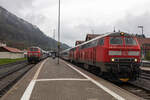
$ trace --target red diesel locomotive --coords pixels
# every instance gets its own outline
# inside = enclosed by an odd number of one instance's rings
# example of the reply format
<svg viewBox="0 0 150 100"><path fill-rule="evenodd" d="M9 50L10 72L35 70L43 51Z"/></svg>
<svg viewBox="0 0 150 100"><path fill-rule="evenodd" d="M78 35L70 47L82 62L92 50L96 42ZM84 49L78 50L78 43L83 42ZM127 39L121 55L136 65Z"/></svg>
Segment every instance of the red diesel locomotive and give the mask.
<svg viewBox="0 0 150 100"><path fill-rule="evenodd" d="M38 62L47 56L46 55L46 54L41 48L37 47L30 47L29 49L28 47L27 55L27 59L29 63L34 63Z"/></svg>
<svg viewBox="0 0 150 100"><path fill-rule="evenodd" d="M104 75L110 78L111 79L124 82L136 80L139 76L140 72L140 59L141 55L140 53L141 51L140 46L138 42L136 37L130 34L129 34L122 32L114 32L112 33L108 33L104 35L99 36L93 39L76 46L73 48L66 50L61 53L62 58L69 61L81 64L83 64L84 68L88 69L90 71L95 70L93 71L101 75Z"/></svg>

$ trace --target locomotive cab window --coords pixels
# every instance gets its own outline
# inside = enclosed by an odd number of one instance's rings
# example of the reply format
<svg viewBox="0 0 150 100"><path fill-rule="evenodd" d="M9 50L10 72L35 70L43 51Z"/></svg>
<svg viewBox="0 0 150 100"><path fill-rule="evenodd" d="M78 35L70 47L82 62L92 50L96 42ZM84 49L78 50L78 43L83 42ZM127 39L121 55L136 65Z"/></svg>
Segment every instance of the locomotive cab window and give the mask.
<svg viewBox="0 0 150 100"><path fill-rule="evenodd" d="M104 39L102 38L100 39L99 40L99 45L104 45Z"/></svg>
<svg viewBox="0 0 150 100"><path fill-rule="evenodd" d="M136 42L134 38L130 37L125 37L125 44L128 45L136 45Z"/></svg>
<svg viewBox="0 0 150 100"><path fill-rule="evenodd" d="M38 51L38 48L30 48L30 51Z"/></svg>
<svg viewBox="0 0 150 100"><path fill-rule="evenodd" d="M110 44L115 45L122 45L123 43L122 37L110 37Z"/></svg>

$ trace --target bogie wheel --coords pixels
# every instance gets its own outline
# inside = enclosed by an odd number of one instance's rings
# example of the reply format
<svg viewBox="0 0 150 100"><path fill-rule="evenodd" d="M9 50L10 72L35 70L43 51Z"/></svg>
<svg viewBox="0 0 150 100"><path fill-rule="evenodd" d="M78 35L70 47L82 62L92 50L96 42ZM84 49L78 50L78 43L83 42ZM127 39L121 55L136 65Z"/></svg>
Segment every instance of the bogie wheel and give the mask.
<svg viewBox="0 0 150 100"><path fill-rule="evenodd" d="M83 68L90 71L90 66L87 64L83 64Z"/></svg>
<svg viewBox="0 0 150 100"><path fill-rule="evenodd" d="M97 75L99 75L101 71L100 72L100 68L93 66L91 68L91 72Z"/></svg>

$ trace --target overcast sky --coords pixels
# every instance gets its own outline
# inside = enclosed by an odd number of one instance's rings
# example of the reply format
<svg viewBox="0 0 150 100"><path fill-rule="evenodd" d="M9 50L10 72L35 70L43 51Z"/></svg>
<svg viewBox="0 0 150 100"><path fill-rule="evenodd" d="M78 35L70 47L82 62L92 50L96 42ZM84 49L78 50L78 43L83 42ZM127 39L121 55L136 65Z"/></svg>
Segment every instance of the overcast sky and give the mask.
<svg viewBox="0 0 150 100"><path fill-rule="evenodd" d="M78 40L85 40L85 37L87 33L92 33L92 29L95 34L100 34L113 31L113 27L115 26L117 31L118 30L119 30L132 33L136 33L141 34L141 30L136 27L139 25L143 25L144 27L144 34L146 34L146 36L150 36L150 28L149 30L150 22L150 0L61 0L61 42L65 43L71 46L74 46L75 41ZM58 0L0 0L0 5L16 15L39 27L44 33L51 37L53 37L53 29L57 29L58 4ZM57 33L55 38L56 40L57 38Z"/></svg>

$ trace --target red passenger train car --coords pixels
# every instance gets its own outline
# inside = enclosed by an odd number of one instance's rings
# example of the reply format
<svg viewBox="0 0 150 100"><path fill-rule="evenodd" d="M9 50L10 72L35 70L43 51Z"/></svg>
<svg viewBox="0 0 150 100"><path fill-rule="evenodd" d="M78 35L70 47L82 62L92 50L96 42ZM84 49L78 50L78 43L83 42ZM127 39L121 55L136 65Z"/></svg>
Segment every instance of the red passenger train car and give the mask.
<svg viewBox="0 0 150 100"><path fill-rule="evenodd" d="M141 55L140 53L141 51L140 46L138 42L136 37L130 34L122 32L115 32L111 33L107 33L104 35L99 36L93 39L79 45L75 46L75 47L62 52L61 54L62 58L63 58L67 60L69 59L69 61L81 64L83 64L84 68L85 68L91 71L94 70L94 72L100 74L100 75L104 75L114 80L125 82L130 81L136 80L140 73L140 67L139 69L140 63L140 59Z"/></svg>
<svg viewBox="0 0 150 100"><path fill-rule="evenodd" d="M28 47L27 55L27 59L29 63L34 63L38 62L44 58L45 56L45 54L41 48L37 47L30 47L29 49Z"/></svg>

